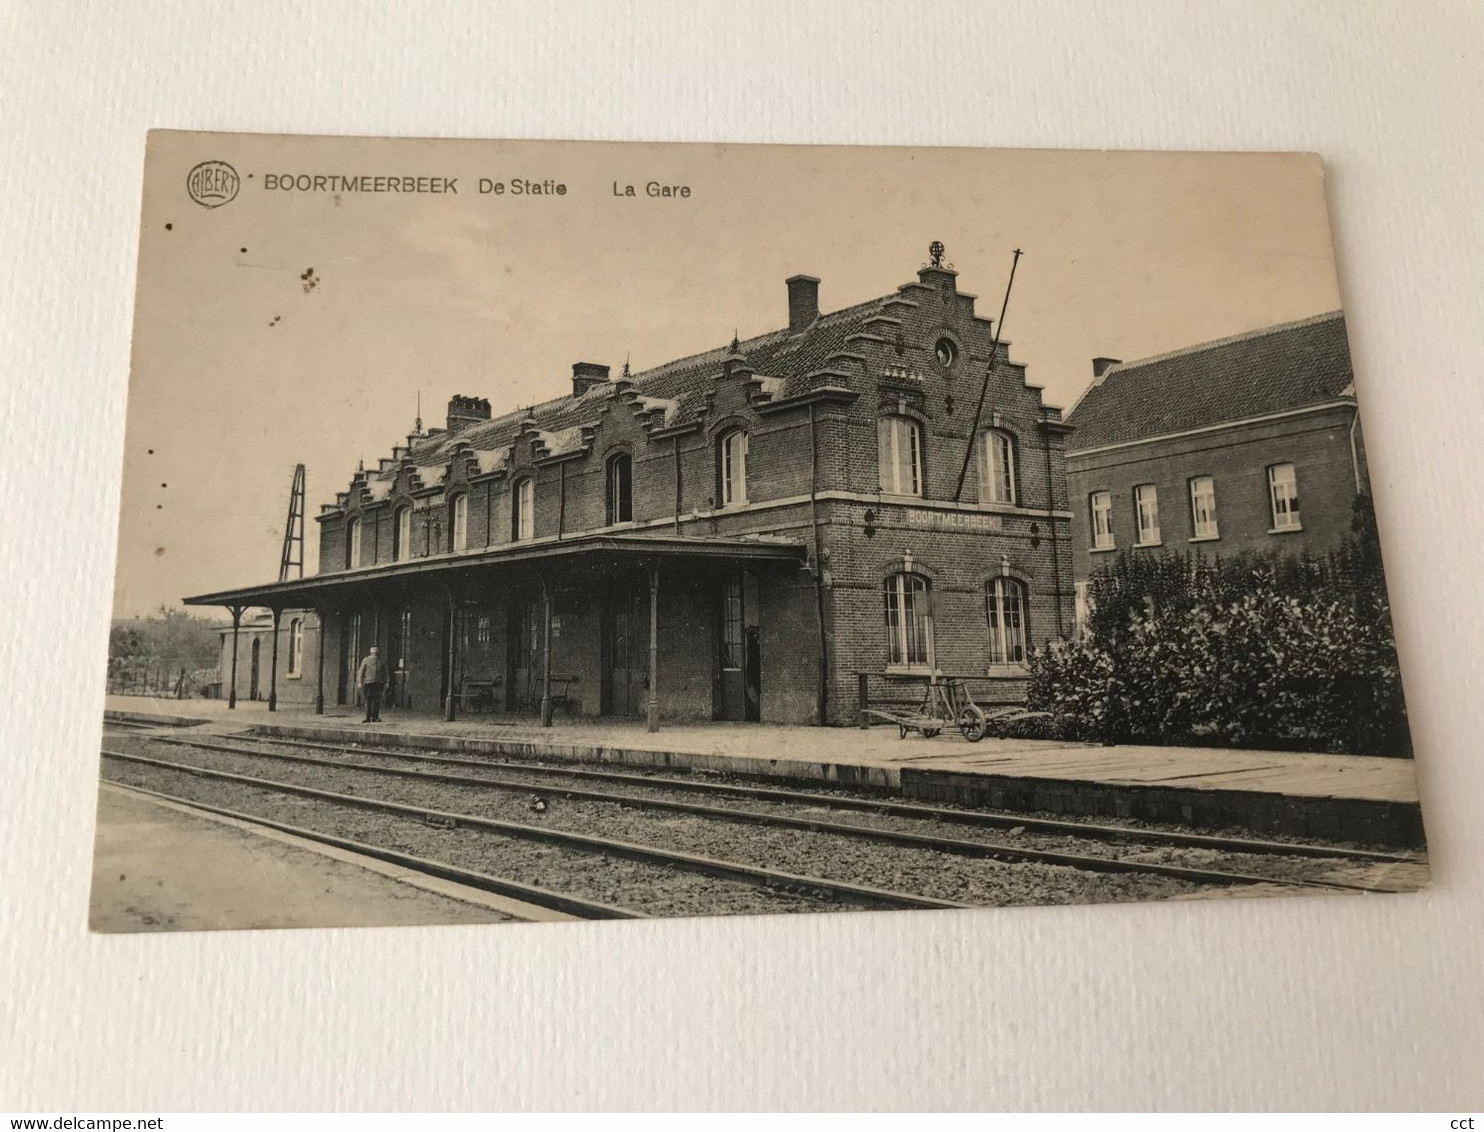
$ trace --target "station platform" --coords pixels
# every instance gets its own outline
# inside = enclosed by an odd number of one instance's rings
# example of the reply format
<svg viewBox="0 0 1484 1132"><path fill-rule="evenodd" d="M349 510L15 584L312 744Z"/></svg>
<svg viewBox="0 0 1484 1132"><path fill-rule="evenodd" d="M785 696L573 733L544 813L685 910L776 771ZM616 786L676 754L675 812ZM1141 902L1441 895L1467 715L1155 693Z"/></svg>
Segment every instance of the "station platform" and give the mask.
<svg viewBox="0 0 1484 1132"><path fill-rule="evenodd" d="M363 745L405 745L447 751L705 772L876 790L918 800L1102 818L1136 819L1208 829L1232 829L1392 846L1422 846L1423 830L1413 760L1343 755L987 738L973 745L951 730L933 739L900 738L894 725L859 729L734 723L668 722L651 734L642 721L558 717L553 727L543 729L529 716L480 715L449 722L432 713L384 712L384 723L364 724L359 711L331 707L321 716L299 705L270 712L262 702L239 703L236 710L214 700L161 700L110 695L104 713L141 719L171 717L213 730L227 729Z"/></svg>
<svg viewBox="0 0 1484 1132"><path fill-rule="evenodd" d="M565 919L564 915L414 872L375 859L151 797L106 782L100 787L90 907L90 928L109 933L260 928L472 924L524 919Z"/></svg>

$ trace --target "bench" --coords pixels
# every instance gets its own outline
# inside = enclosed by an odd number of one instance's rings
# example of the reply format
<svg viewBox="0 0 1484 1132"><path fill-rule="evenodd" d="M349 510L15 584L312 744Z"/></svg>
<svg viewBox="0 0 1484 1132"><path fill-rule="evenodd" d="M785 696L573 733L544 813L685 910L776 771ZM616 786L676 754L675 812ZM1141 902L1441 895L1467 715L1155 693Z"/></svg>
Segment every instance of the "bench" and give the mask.
<svg viewBox="0 0 1484 1132"><path fill-rule="evenodd" d="M503 675L491 672L472 672L461 675L457 691L457 700L460 710L466 712L497 711L501 705L497 697L497 691L503 683Z"/></svg>
<svg viewBox="0 0 1484 1132"><path fill-rule="evenodd" d="M551 704L553 712L559 706L570 715L573 709L574 699L572 688L579 680L575 675L559 675L553 674L551 678ZM534 712L539 711L543 696L544 684L541 674L533 674L525 692L518 697L519 710Z"/></svg>

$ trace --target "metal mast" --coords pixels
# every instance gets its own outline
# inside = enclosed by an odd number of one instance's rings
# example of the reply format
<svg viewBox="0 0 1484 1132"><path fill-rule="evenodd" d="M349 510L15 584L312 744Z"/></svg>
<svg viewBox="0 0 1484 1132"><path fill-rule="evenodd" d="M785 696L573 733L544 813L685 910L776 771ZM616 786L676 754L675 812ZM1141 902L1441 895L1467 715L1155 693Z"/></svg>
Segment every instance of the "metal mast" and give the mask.
<svg viewBox="0 0 1484 1132"><path fill-rule="evenodd" d="M296 464L291 490L281 554L279 576L281 582L289 579L291 568L296 568L298 577L303 578L305 490L305 464Z"/></svg>
<svg viewBox="0 0 1484 1132"><path fill-rule="evenodd" d="M985 372L954 497L955 502L960 502L967 473L972 460L989 385L998 356L1008 304L1018 262L1023 252L1018 248L1013 251L1012 264L999 318L996 324L988 362Z"/></svg>

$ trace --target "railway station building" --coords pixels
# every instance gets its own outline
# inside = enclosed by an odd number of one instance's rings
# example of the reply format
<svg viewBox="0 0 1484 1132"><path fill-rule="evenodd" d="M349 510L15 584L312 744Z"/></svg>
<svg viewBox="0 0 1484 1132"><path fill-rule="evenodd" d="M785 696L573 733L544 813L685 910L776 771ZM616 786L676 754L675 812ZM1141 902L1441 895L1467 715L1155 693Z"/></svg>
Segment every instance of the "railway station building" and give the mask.
<svg viewBox="0 0 1484 1132"><path fill-rule="evenodd" d="M1100 563L1127 548L1139 553L1193 550L1212 556L1275 548L1294 555L1328 552L1350 532L1355 499L1370 489L1344 317L1335 311L1128 363L1095 358L1093 382L1066 417L1073 429L1066 454L1069 493L1079 514L1072 530L1079 609L1087 580Z"/></svg>
<svg viewBox="0 0 1484 1132"><path fill-rule="evenodd" d="M779 294L781 327L639 372L577 361L560 397L497 417L483 396L452 397L442 427L417 428L320 508L318 574L187 598L188 604L226 606L238 629L224 638L223 680L241 660L244 612L266 608L272 628L261 637L270 699L283 694L287 657L297 665L296 696L312 686L317 707L356 702L356 665L374 642L393 670L389 707L451 713L481 710L631 717L839 724L855 722L862 677L873 699L921 682L932 671L971 678L979 702L1012 703L1023 697L1028 652L1072 630L1072 518L1064 485L1067 427L1010 355L935 243L928 263L890 295L822 313L818 278L790 277ZM298 618L299 645L286 642Z"/></svg>

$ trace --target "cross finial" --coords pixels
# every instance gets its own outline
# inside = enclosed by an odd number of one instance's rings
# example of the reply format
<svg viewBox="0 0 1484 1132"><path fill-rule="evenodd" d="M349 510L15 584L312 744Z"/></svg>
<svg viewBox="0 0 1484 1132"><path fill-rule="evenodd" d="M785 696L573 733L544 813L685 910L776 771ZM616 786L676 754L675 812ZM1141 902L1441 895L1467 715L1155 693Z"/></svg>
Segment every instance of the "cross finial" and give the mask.
<svg viewBox="0 0 1484 1132"><path fill-rule="evenodd" d="M944 244L938 240L933 240L929 247L930 257L930 266L935 267L942 267L943 263L943 258L946 250Z"/></svg>

